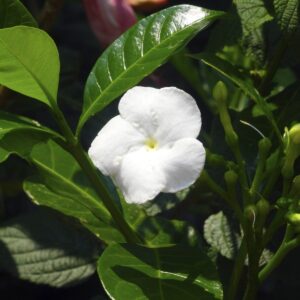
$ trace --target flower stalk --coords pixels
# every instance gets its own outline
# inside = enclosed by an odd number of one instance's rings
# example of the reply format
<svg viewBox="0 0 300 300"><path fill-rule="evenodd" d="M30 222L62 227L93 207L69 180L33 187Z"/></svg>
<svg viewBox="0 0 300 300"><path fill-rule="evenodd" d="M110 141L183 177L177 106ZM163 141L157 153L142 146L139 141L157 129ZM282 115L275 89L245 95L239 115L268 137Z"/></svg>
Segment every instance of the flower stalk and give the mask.
<svg viewBox="0 0 300 300"><path fill-rule="evenodd" d="M77 161L88 178L93 185L98 195L107 209L110 213L114 221L119 229L123 234L125 238L128 243L141 244L144 242L141 239L133 230L126 221L120 211L106 187L102 182L95 168L83 149L74 135L67 122L64 116L57 105L53 110L54 117L60 128L66 140L70 152Z"/></svg>

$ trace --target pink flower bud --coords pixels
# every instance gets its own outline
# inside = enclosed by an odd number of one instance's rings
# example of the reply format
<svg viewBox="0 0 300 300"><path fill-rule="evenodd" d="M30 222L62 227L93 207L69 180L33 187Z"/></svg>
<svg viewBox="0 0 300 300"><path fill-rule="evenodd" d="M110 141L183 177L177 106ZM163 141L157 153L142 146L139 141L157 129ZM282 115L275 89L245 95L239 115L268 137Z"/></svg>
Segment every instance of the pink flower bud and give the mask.
<svg viewBox="0 0 300 300"><path fill-rule="evenodd" d="M160 7L167 4L168 2L168 0L127 0L130 5L137 10L146 12L151 11Z"/></svg>
<svg viewBox="0 0 300 300"><path fill-rule="evenodd" d="M134 24L135 24L137 20L133 10L129 4L127 0L83 0L84 5L86 13L88 17L89 22L93 31L102 45L107 46L110 44L125 31Z"/></svg>

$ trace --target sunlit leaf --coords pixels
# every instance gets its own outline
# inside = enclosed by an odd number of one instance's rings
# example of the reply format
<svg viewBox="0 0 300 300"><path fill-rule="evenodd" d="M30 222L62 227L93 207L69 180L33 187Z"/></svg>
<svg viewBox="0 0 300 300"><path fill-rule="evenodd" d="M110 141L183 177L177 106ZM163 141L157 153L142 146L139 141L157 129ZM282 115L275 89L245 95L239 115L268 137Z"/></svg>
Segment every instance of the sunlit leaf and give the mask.
<svg viewBox="0 0 300 300"><path fill-rule="evenodd" d="M222 15L222 12L211 11L198 7L187 5L180 5L165 9L142 20L119 38L100 56L88 78L85 89L83 111L78 126L77 132L79 133L85 122L93 115L100 111L124 92L136 84L142 79L149 74L166 61L168 57L183 46L194 36L208 25L214 20Z"/></svg>
<svg viewBox="0 0 300 300"><path fill-rule="evenodd" d="M60 66L58 52L56 47L53 41L47 33L36 28L23 26L17 26L0 30L0 84L1 84L15 91L40 101L50 106L55 106L57 95Z"/></svg>

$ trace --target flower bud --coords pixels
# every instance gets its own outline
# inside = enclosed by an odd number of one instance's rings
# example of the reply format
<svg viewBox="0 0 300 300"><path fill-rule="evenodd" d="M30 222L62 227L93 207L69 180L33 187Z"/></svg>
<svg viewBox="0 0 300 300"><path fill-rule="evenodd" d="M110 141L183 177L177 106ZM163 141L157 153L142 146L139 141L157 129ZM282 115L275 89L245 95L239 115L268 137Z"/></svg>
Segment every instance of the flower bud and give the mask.
<svg viewBox="0 0 300 300"><path fill-rule="evenodd" d="M262 157L266 157L268 154L272 146L271 141L266 137L262 139L261 139L258 144L259 152Z"/></svg>
<svg viewBox="0 0 300 300"><path fill-rule="evenodd" d="M221 101L221 102L226 103L228 96L228 91L226 86L222 81L218 81L216 85L214 86L212 94L213 94L213 98L218 102Z"/></svg>
<svg viewBox="0 0 300 300"><path fill-rule="evenodd" d="M249 205L245 208L244 213L245 218L249 221L247 222L249 222L254 225L254 224L256 220L257 210L255 205Z"/></svg>
<svg viewBox="0 0 300 300"><path fill-rule="evenodd" d="M292 225L295 232L298 233L300 232L300 213L292 213L286 216L288 223Z"/></svg>
<svg viewBox="0 0 300 300"><path fill-rule="evenodd" d="M270 210L270 205L268 201L266 199L262 198L257 202L256 206L258 214L261 217L259 218L265 219L267 216Z"/></svg>
<svg viewBox="0 0 300 300"><path fill-rule="evenodd" d="M91 27L96 36L100 42L100 43L107 47L110 44L118 37L129 28L136 23L137 20L133 10L127 1L128 0L84 0L83 2L88 19Z"/></svg>
<svg viewBox="0 0 300 300"><path fill-rule="evenodd" d="M298 176L294 177L291 188L290 195L293 198L300 198L300 175L296 175Z"/></svg>
<svg viewBox="0 0 300 300"><path fill-rule="evenodd" d="M168 2L168 0L127 0L130 5L135 9L139 11L148 12L149 12L162 6L166 5Z"/></svg>
<svg viewBox="0 0 300 300"><path fill-rule="evenodd" d="M300 213L293 213L288 215L287 214L287 219L289 223L296 226L300 226Z"/></svg>
<svg viewBox="0 0 300 300"><path fill-rule="evenodd" d="M227 184L227 185L234 186L236 184L238 177L238 175L232 170L227 171L224 175L224 178Z"/></svg>
<svg viewBox="0 0 300 300"><path fill-rule="evenodd" d="M294 164L295 160L299 157L300 153L300 124L295 124L290 130L286 132L287 143L285 151L285 159L284 164L282 169L282 173L283 177L289 179L293 177L294 171Z"/></svg>

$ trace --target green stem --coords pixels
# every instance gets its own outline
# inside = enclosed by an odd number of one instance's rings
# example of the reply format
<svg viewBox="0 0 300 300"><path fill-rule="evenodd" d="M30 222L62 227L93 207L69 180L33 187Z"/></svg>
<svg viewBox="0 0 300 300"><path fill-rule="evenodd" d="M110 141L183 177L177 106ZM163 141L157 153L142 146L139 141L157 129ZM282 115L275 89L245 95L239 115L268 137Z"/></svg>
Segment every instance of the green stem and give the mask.
<svg viewBox="0 0 300 300"><path fill-rule="evenodd" d="M247 251L245 238L243 238L237 257L235 261L233 269L230 280L230 284L228 289L227 296L225 292L225 295L224 300L234 300L238 291L239 283L243 272L245 260L246 259Z"/></svg>
<svg viewBox="0 0 300 300"><path fill-rule="evenodd" d="M300 245L300 238L299 236L291 240L290 239L292 234L292 230L291 225L288 225L287 228L285 236L282 243L276 252L266 266L260 271L259 276L259 280L261 284L268 276L269 276L272 271L278 267L288 253L295 248Z"/></svg>
<svg viewBox="0 0 300 300"><path fill-rule="evenodd" d="M234 199L230 198L224 189L219 186L210 176L207 172L208 171L204 170L201 175L201 177L200 179L202 180L208 185L209 189L216 193L218 195L227 202L227 203L233 210L239 219L240 221L243 217L243 215L241 210L237 202L234 201Z"/></svg>
<svg viewBox="0 0 300 300"><path fill-rule="evenodd" d="M212 179L206 170L204 170L201 175L200 180L204 181L213 192L214 192L222 198L227 201L228 199L228 197L226 191Z"/></svg>
<svg viewBox="0 0 300 300"><path fill-rule="evenodd" d="M255 200L256 195L258 191L260 185L263 179L266 161L269 151L271 147L271 143L269 139L268 138L264 138L258 142L258 163L257 165L255 174L251 185L250 192L249 192L253 200Z"/></svg>
<svg viewBox="0 0 300 300"><path fill-rule="evenodd" d="M86 175L94 186L95 190L99 196L105 206L110 213L114 221L126 239L130 243L142 243L142 241L125 220L110 193L102 182L94 166L74 135L67 122L64 116L57 105L53 109L54 116L68 144L68 147L71 153L77 161Z"/></svg>
<svg viewBox="0 0 300 300"><path fill-rule="evenodd" d="M243 300L255 300L258 288L259 282L258 278L259 266L259 255L260 251L261 250L257 249L257 245L255 237L255 232L253 228L252 229L252 224L248 222L244 225L245 231L245 236L246 240L249 264L248 271L248 280L245 294L244 295Z"/></svg>

